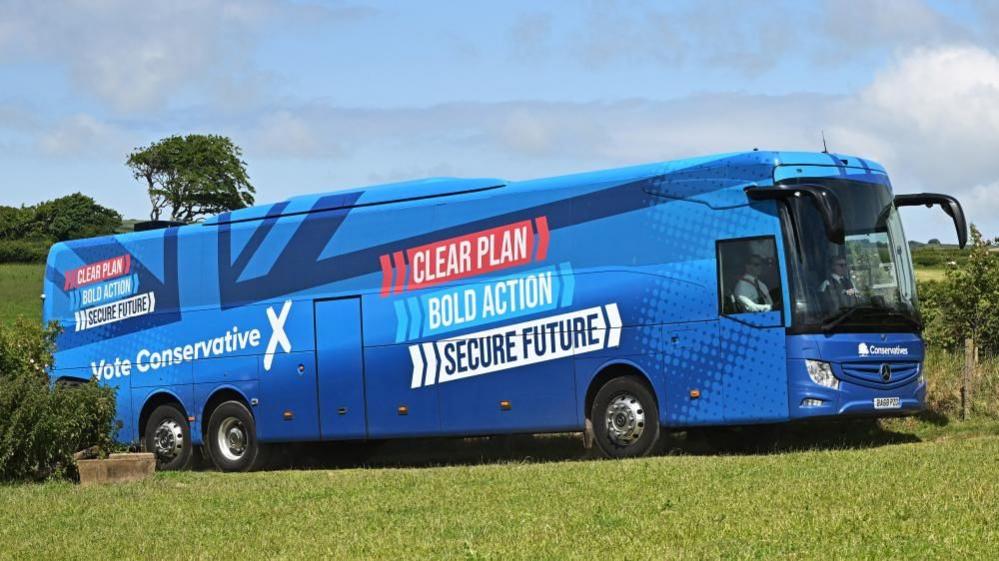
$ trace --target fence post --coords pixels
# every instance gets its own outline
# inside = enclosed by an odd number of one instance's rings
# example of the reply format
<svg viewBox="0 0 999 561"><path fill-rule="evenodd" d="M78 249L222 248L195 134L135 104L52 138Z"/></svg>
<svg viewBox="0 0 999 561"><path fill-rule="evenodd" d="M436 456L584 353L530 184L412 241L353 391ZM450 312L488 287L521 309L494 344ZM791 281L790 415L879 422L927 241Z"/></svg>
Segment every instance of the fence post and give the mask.
<svg viewBox="0 0 999 561"><path fill-rule="evenodd" d="M962 405L962 420L968 420L970 416L972 394L972 390L971 386L973 378L976 355L976 350L973 338L965 338L965 353L962 377L961 399Z"/></svg>

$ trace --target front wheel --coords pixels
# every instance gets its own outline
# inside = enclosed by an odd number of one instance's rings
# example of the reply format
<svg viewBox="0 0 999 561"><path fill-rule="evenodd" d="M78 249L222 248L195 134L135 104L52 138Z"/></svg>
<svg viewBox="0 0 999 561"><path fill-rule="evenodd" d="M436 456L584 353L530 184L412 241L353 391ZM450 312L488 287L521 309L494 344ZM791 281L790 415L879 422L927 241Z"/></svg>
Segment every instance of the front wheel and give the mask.
<svg viewBox="0 0 999 561"><path fill-rule="evenodd" d="M211 414L206 442L212 461L219 470L229 472L243 472L259 469L265 462L265 452L261 444L257 443L254 418L245 405L238 401L229 401L221 404Z"/></svg>
<svg viewBox="0 0 999 561"><path fill-rule="evenodd" d="M625 458L645 456L653 450L659 438L659 424L658 411L652 392L634 375L612 379L601 387L595 398L590 412L596 445L606 457Z"/></svg>

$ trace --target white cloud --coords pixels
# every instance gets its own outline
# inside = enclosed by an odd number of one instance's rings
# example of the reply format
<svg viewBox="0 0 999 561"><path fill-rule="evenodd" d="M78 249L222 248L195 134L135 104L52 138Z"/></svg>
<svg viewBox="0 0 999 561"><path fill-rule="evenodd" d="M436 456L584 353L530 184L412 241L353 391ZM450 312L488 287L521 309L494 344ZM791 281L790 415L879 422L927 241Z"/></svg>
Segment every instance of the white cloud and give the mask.
<svg viewBox="0 0 999 561"><path fill-rule="evenodd" d="M670 100L630 100L594 103L550 102L452 103L423 108L353 109L318 103L283 109L273 121L262 120L250 137L273 139L273 151L259 141L250 157L264 159L297 151L304 157L333 160L334 175L351 185L375 178L401 179L401 171L428 171L432 166L465 176L495 175L516 179L721 152L753 149L820 150L823 129L834 151L871 158L887 166L899 191L942 191L965 199L970 218L990 231L999 232L999 213L994 212L999 196L999 136L999 57L989 51L966 46L911 50L878 73L870 83L852 95L793 94L777 96L724 93L691 96ZM945 219L912 225L915 238L949 235Z"/></svg>
<svg viewBox="0 0 999 561"><path fill-rule="evenodd" d="M963 197L972 219L999 233L999 143L999 60L980 30L965 28L922 0L828 2L803 8L796 18L816 21L803 38L803 27L776 15L786 12L782 3L711 2L693 11L687 6L637 2L597 3L579 16L524 15L508 30L514 56L526 63L565 54L591 70L599 67L626 68L634 62L729 69L745 74L765 73L784 55L807 63L816 56L834 62L878 50L895 51L895 60L851 95L788 94L779 96L724 92L669 99L642 99L593 102L521 101L486 103L456 101L430 106L354 110L323 101L301 102L269 98L273 77L262 75L249 61L260 35L280 24L308 30L372 15L369 9L340 4L285 4L270 0L152 3L113 0L91 3L65 1L60 4L24 2L0 4L0 60L63 65L76 86L114 110L45 118L34 108L23 114L19 106L0 104L0 141L26 141L45 156L103 158L116 168L131 148L177 132L220 132L243 144L252 170L255 163L297 158L316 184L332 178L350 184L405 178L407 174L495 175L522 178L757 147L764 149L820 149L820 131L825 131L832 150L874 158L887 165L899 190L943 191ZM984 2L975 13L995 15L981 26L999 29L999 12ZM260 200L268 200L268 185L260 183ZM198 107L185 106L183 99L199 99ZM955 38L985 45L951 44ZM270 198L285 196L281 184Z"/></svg>
<svg viewBox="0 0 999 561"><path fill-rule="evenodd" d="M61 121L38 136L38 146L44 155L64 158L75 158L93 156L113 156L123 159L133 145L132 140L135 136L124 129L86 114L78 114Z"/></svg>
<svg viewBox="0 0 999 561"><path fill-rule="evenodd" d="M27 59L66 67L75 85L118 111L130 113L163 108L190 91L228 102L250 99L272 78L256 70L249 61L261 33L274 26L295 25L300 31L339 21L366 17L371 10L338 4L324 5L280 2L276 0L216 0L212 1L180 0L169 2L134 2L130 0L106 0L99 2L65 0L58 2L13 1L0 5L0 62L10 60L22 63Z"/></svg>
<svg viewBox="0 0 999 561"><path fill-rule="evenodd" d="M515 19L507 33L513 55L526 61L541 61L555 54L564 55L592 71L632 64L651 63L666 70L684 68L733 70L745 77L757 77L790 58L833 68L859 61L881 60L885 55L918 47L937 46L962 42L996 45L999 41L999 8L995 1L977 0L966 6L964 21L927 0L824 0L820 2L715 0L710 2L656 2L645 0L605 0L585 4L579 11L559 15L559 30L551 30L547 14L530 12Z"/></svg>
<svg viewBox="0 0 999 561"><path fill-rule="evenodd" d="M895 50L953 42L970 38L974 32L923 0L826 0L822 6L818 29L819 34L826 44L820 48L831 58L849 56L855 56L869 49L891 48Z"/></svg>
<svg viewBox="0 0 999 561"><path fill-rule="evenodd" d="M981 216L994 217L999 216L999 179L989 184L976 185L970 189L970 192L963 196L962 204L967 208L974 209L976 215ZM993 229L986 233L991 237L995 237L999 235L999 231ZM989 221L994 226L994 221Z"/></svg>
<svg viewBox="0 0 999 561"><path fill-rule="evenodd" d="M879 74L870 85L842 104L843 118L839 123L850 138L860 139L860 147L866 148L892 168L904 171L907 181L921 188L945 188L957 192L965 192L973 186L992 183L999 175L999 137L995 134L999 127L999 56L983 49L970 47L942 47L934 49L916 49Z"/></svg>
<svg viewBox="0 0 999 561"><path fill-rule="evenodd" d="M343 151L337 142L330 140L322 141L320 134L305 118L285 110L280 110L263 116L255 130L250 135L250 143L247 148L253 152L275 158L287 157L296 158L334 158L342 155Z"/></svg>

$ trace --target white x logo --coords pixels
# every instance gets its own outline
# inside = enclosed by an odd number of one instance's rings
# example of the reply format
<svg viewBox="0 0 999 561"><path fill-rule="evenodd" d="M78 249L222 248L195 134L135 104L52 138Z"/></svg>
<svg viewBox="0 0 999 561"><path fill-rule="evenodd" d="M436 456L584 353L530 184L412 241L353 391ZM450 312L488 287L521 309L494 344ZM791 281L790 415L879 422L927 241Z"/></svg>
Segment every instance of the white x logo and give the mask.
<svg viewBox="0 0 999 561"><path fill-rule="evenodd" d="M292 300L286 300L283 304L280 314L275 314L274 307L268 307L266 311L267 316L272 329L272 335L267 346L264 358L263 364L265 371L269 371L272 366L274 355L279 344L283 352L289 353L292 347L285 331L285 324L292 304Z"/></svg>

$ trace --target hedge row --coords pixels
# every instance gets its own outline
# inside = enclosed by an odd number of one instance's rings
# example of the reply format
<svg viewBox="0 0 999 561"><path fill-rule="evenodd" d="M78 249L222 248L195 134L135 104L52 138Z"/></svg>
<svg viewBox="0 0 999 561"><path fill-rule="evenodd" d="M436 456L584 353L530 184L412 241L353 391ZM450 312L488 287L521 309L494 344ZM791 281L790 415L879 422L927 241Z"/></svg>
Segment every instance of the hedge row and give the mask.
<svg viewBox="0 0 999 561"><path fill-rule="evenodd" d="M41 241L29 240L0 240L0 263L44 263L47 257L51 242L42 240Z"/></svg>
<svg viewBox="0 0 999 561"><path fill-rule="evenodd" d="M959 264L963 264L966 260L968 256L968 251L955 248L951 248L930 246L925 246L912 251L912 255L913 261L917 268L921 267L940 268L945 267L952 262Z"/></svg>

